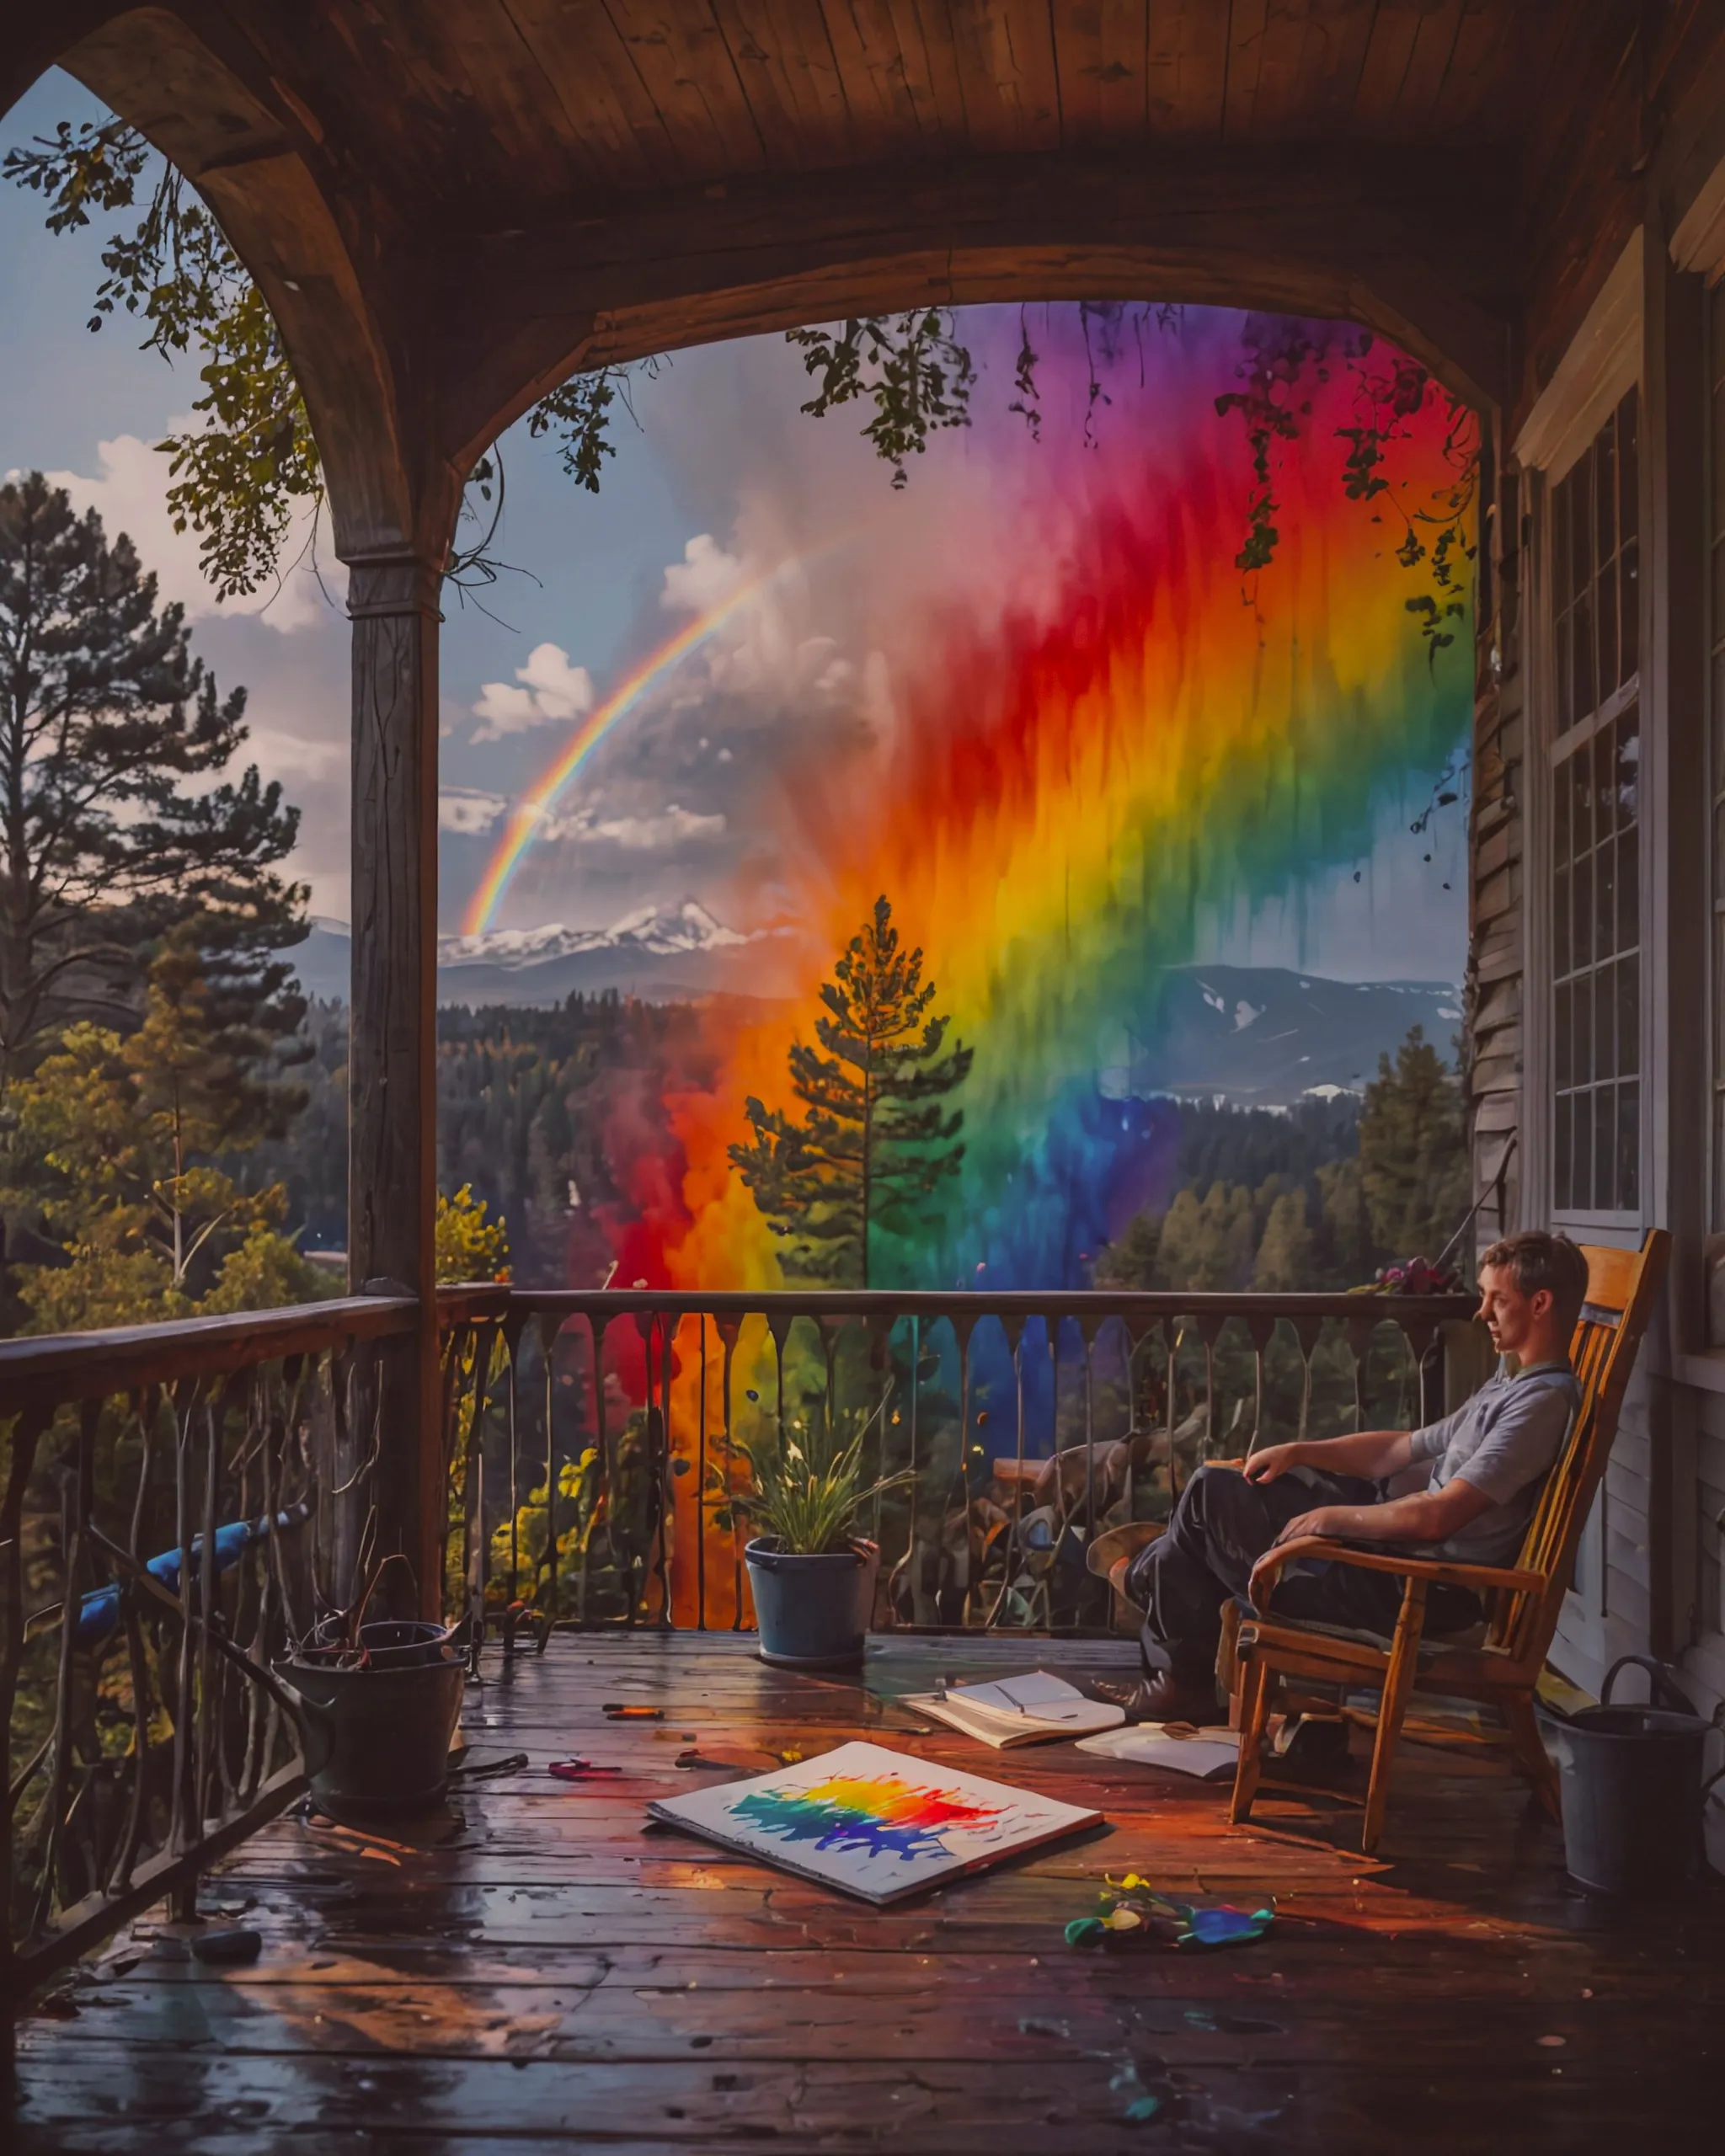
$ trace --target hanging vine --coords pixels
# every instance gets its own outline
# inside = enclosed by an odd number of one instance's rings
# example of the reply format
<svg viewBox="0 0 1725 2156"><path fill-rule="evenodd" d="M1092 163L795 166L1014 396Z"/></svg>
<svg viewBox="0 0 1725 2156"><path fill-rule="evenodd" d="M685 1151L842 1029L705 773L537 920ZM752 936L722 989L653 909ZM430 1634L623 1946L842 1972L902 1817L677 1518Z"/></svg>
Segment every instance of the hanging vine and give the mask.
<svg viewBox="0 0 1725 2156"><path fill-rule="evenodd" d="M143 346L171 359L199 347L204 357L193 425L157 445L169 457L168 504L176 530L197 532L203 570L219 597L249 593L280 573L296 503L321 504L325 483L308 417L273 318L210 211L177 170L122 120L69 124L5 154L0 173L45 197L51 232L85 227L94 215L142 211L106 243L89 328L124 311L144 324ZM1431 662L1455 641L1466 610L1465 580L1477 549L1470 528L1478 493L1480 435L1477 415L1437 385L1424 367L1344 324L1255 313L1244 318L1236 387L1215 396L1217 417L1241 422L1250 471L1245 534L1235 558L1250 604L1281 542L1277 464L1308 430L1316 389L1344 365L1354 382L1351 422L1338 429L1343 495L1401 526L1397 558L1426 584L1406 600ZM952 309L929 307L787 332L818 388L800 408L815 418L855 403L868 411L862 431L900 488L934 432L969 426L977 370ZM564 472L579 487L598 493L619 404L633 417L633 388L665 363L654 359L579 372L540 401L526 416L530 437L553 439ZM1090 302L1076 309L1087 367L1083 440L1091 447L1130 331L1145 387L1144 329L1178 330L1183 310L1151 302ZM446 573L464 590L494 580L503 472L494 447L472 475L463 520L483 527L478 540L452 547ZM1421 499L1395 478L1392 452L1435 398L1442 401L1449 485ZM1010 410L1040 440L1044 414L1029 308L1022 308Z"/></svg>

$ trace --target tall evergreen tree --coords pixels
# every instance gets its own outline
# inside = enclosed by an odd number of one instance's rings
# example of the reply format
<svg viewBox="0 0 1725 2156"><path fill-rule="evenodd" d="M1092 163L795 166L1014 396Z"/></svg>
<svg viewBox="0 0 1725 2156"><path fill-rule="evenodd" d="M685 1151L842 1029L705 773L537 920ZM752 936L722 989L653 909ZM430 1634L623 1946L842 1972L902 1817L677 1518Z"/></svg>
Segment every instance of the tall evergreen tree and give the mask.
<svg viewBox="0 0 1725 2156"><path fill-rule="evenodd" d="M1387 1053L1380 1056L1378 1077L1367 1086L1359 1125L1360 1178L1375 1241L1397 1258L1421 1255L1435 1259L1461 1225L1470 1202L1470 1175L1463 1099L1459 1082L1416 1025L1397 1050L1393 1065Z"/></svg>
<svg viewBox="0 0 1725 2156"><path fill-rule="evenodd" d="M109 542L94 511L77 517L67 494L36 472L0 488L0 1090L27 1070L69 1024L83 1018L128 1024L138 1014L143 965L172 929L191 924L203 958L206 990L218 1027L253 1030L260 1044L292 1033L304 1013L289 963L275 954L305 934L304 891L276 873L296 841L298 815L251 766L238 780L211 783L244 745L243 690L222 697L192 651L179 606L157 608L157 586L124 534Z"/></svg>
<svg viewBox="0 0 1725 2156"><path fill-rule="evenodd" d="M730 1156L775 1232L789 1242L783 1268L789 1274L869 1286L877 1231L901 1235L914 1230L927 1202L960 1165L962 1111L947 1112L941 1104L969 1075L974 1052L956 1041L947 1049L948 1017L929 1015L937 989L922 979L922 951L904 952L884 894L820 991L825 1013L814 1022L819 1049L799 1042L789 1050L790 1086L805 1111L800 1119L749 1098L745 1109L755 1138L730 1148Z"/></svg>
<svg viewBox="0 0 1725 2156"><path fill-rule="evenodd" d="M318 1289L291 1241L279 1232L286 1203L280 1184L245 1191L226 1165L267 1135L280 1136L305 1096L296 1086L259 1081L244 1067L213 1009L195 951L182 932L151 966L142 1022L127 1035L80 1020L30 1075L15 1079L8 1103L17 1123L11 1187L0 1186L0 1203L35 1211L61 1252L61 1263L18 1266L19 1294L32 1331L74 1330L305 1299Z"/></svg>

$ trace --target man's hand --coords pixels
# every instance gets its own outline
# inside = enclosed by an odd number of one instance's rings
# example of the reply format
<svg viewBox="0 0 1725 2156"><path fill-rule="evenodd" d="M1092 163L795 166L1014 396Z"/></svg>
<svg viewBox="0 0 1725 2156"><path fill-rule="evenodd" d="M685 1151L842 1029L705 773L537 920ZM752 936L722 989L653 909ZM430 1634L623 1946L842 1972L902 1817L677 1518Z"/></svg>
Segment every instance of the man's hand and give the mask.
<svg viewBox="0 0 1725 2156"><path fill-rule="evenodd" d="M1242 1463L1242 1471L1247 1480L1255 1482L1267 1482L1275 1480L1292 1468L1302 1464L1304 1449L1298 1442L1269 1446L1252 1454Z"/></svg>
<svg viewBox="0 0 1725 2156"><path fill-rule="evenodd" d="M1355 1508L1335 1506L1318 1508L1297 1516L1286 1523L1279 1532L1272 1546L1309 1536L1335 1536L1352 1532L1351 1524Z"/></svg>
<svg viewBox="0 0 1725 2156"><path fill-rule="evenodd" d="M1267 1610L1272 1587L1269 1576L1278 1569L1271 1565L1271 1555L1279 1545L1307 1536L1332 1535L1346 1531L1341 1524L1350 1517L1349 1508L1323 1507L1297 1516L1283 1527L1271 1547L1254 1565L1248 1584L1248 1598L1253 1608L1262 1613Z"/></svg>

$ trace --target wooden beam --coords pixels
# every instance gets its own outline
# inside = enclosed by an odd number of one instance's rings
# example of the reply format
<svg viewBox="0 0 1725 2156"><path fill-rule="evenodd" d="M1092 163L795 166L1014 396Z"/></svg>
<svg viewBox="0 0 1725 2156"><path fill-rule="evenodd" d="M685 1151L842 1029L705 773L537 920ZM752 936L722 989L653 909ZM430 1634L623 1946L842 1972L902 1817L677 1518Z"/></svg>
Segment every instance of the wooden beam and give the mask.
<svg viewBox="0 0 1725 2156"><path fill-rule="evenodd" d="M372 1497L377 1507L380 1555L400 1550L412 1564L421 1612L435 1616L441 1603L443 1491L435 1273L435 1017L439 607L442 547L350 558L349 609L352 622L352 981L349 1070L349 1262L351 1288L417 1297L415 1328L408 1340L380 1347L364 1417L378 1417L382 1441Z"/></svg>
<svg viewBox="0 0 1725 2156"><path fill-rule="evenodd" d="M464 466L547 388L578 367L857 312L1034 298L1141 297L1254 307L1358 319L1397 339L1471 401L1492 405L1504 393L1514 284L1494 175L1482 168L1460 183L1438 222L1381 156L1319 157L1308 146L1263 153L1195 144L1177 155L1005 157L816 174L760 176L654 195L617 196L582 216L509 231L447 234L427 307L444 350L440 443L451 463Z"/></svg>

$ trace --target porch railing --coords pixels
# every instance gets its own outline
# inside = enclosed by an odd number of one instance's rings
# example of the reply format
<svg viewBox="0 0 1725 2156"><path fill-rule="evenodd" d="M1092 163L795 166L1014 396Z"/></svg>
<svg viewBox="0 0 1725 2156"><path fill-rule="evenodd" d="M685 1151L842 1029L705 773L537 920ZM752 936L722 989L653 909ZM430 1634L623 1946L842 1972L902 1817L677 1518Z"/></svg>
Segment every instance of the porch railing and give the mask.
<svg viewBox="0 0 1725 2156"><path fill-rule="evenodd" d="M142 1908L190 1886L200 1870L291 1800L302 1784L295 1727L269 1662L334 1599L354 1557L355 1505L337 1502L344 1492L361 1502L378 1432L361 1412L375 1344L413 1330L418 1305L409 1298L358 1297L302 1308L0 1343L0 1708L9 1737L0 1829L0 2010Z"/></svg>
<svg viewBox="0 0 1725 2156"><path fill-rule="evenodd" d="M877 1626L1089 1629L1108 1622L1109 1594L1082 1561L1092 1538L1124 1519L1162 1517L1199 1462L1287 1437L1416 1423L1472 1385L1466 1356L1442 1353L1444 1336L1466 1335L1471 1299L1319 1294L916 1294L822 1291L733 1294L466 1290L461 1354L483 1365L465 1428L451 1434L446 1612L489 1621L511 1652L523 1624L632 1625L740 1629L752 1622L741 1550L747 1533L724 1502L756 1452L788 1441L809 1449L862 1430L867 1478L910 1477L871 1506L868 1524L882 1552Z"/></svg>
<svg viewBox="0 0 1725 2156"><path fill-rule="evenodd" d="M1107 1589L1082 1565L1089 1540L1116 1519L1162 1514L1200 1460L1292 1434L1412 1422L1444 1405L1443 1332L1470 1313L1467 1299L1244 1295L551 1293L482 1286L440 1291L446 1612L510 1652L556 1625L743 1628L750 1623L740 1524L724 1508L751 1450L863 1431L868 1473L909 1478L872 1505L868 1526L883 1550L879 1626L1084 1628L1107 1622ZM269 1665L367 1572L369 1481L387 1438L377 1414L378 1349L416 1325L412 1299L366 1296L286 1310L0 1343L0 1707L9 1737L0 1828L0 2018L45 1977L164 1895L186 1902L199 1872L291 1800L303 1783L293 1721Z"/></svg>

